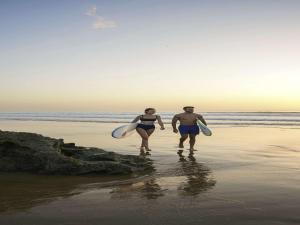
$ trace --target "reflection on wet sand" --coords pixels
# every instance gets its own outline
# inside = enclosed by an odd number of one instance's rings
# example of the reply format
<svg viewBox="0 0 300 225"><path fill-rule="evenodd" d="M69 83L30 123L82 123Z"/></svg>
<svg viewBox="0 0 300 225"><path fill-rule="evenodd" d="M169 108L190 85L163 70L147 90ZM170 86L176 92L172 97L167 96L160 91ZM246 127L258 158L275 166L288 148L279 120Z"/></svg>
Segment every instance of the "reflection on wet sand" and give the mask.
<svg viewBox="0 0 300 225"><path fill-rule="evenodd" d="M6 212L10 212L23 211L40 205L44 205L61 198L66 198L83 193L89 189L88 183L101 183L113 180L117 180L120 182L129 178L124 176L104 177L92 176L88 177L74 176L55 176L35 175L23 173L0 173L0 179L2 184L0 186L0 214Z"/></svg>
<svg viewBox="0 0 300 225"><path fill-rule="evenodd" d="M186 158L182 153L182 151L178 152L179 159L178 163L171 165L166 171L162 171L156 172L144 178L144 180L137 182L133 182L130 184L115 186L111 192L111 197L115 199L120 198L120 199L136 197L140 197L150 199L155 199L164 196L173 189L177 191L179 195L192 196L196 196L214 187L216 183L212 176L212 171L206 166L202 164L197 162L192 151Z"/></svg>
<svg viewBox="0 0 300 225"><path fill-rule="evenodd" d="M194 156L194 152L191 151L187 157L183 156L183 151L179 150L178 153L180 167L181 165L182 172L186 177L186 181L185 181L178 186L178 191L180 195L187 195L196 196L200 194L202 192L204 192L214 187L216 183L216 181L212 178L210 169L202 164L197 162L195 157Z"/></svg>
<svg viewBox="0 0 300 225"><path fill-rule="evenodd" d="M100 177L96 176L86 177L74 176L76 177L50 176L23 174L0 174L0 178L4 185L0 185L0 192L3 193L0 197L0 213L7 212L23 211L37 206L47 204L58 199L71 197L85 192L92 189L110 189L110 197L116 199L140 198L155 199L174 193L183 196L196 196L214 187L217 182L213 179L211 170L206 166L198 162L192 153L185 157L180 151L178 154L179 158L178 162L170 161L164 164L162 168L159 164L151 174L138 175L134 176L114 176Z"/></svg>
<svg viewBox="0 0 300 225"><path fill-rule="evenodd" d="M157 179L153 177L149 177L142 181L128 185L124 185L116 187L114 187L111 193L111 198L125 198L138 197L150 199L156 199L165 195L165 193L163 193L167 190L163 190L159 184L158 185Z"/></svg>
<svg viewBox="0 0 300 225"><path fill-rule="evenodd" d="M149 151L145 151L142 149L141 148L139 156L140 155L142 157L151 156L151 153Z"/></svg>
<svg viewBox="0 0 300 225"><path fill-rule="evenodd" d="M142 196L146 197L148 199L155 199L159 197L164 196L164 194L162 188L157 183L155 179L151 179L145 182L144 181L144 186L141 190Z"/></svg>

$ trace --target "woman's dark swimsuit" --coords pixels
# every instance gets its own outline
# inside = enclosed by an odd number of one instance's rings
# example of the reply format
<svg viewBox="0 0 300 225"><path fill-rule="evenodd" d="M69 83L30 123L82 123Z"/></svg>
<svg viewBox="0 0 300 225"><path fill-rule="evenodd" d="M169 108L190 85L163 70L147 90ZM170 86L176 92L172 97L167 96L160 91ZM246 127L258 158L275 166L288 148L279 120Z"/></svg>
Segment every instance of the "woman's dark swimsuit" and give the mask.
<svg viewBox="0 0 300 225"><path fill-rule="evenodd" d="M145 129L143 130L155 129L155 125L147 125L143 124L139 124L138 123L137 128Z"/></svg>
<svg viewBox="0 0 300 225"><path fill-rule="evenodd" d="M150 129L155 129L155 125L154 124L150 125L148 125L140 123L140 124L137 125L137 128L140 128L145 130L146 131ZM141 121L153 121L153 124L157 119L157 117L151 119L149 118L143 118L143 115L141 115L140 118Z"/></svg>

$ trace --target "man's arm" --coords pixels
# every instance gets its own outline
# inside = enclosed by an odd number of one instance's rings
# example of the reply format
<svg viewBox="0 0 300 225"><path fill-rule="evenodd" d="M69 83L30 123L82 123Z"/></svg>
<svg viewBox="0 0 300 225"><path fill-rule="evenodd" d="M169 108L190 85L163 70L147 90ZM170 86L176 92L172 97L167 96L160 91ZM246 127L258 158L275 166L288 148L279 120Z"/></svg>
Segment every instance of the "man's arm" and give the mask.
<svg viewBox="0 0 300 225"><path fill-rule="evenodd" d="M172 122L173 132L177 133L178 131L176 127L176 124L178 120L179 120L178 115L175 115L172 120Z"/></svg>
<svg viewBox="0 0 300 225"><path fill-rule="evenodd" d="M202 115L198 114L197 113L197 118L204 124L207 126L207 124Z"/></svg>

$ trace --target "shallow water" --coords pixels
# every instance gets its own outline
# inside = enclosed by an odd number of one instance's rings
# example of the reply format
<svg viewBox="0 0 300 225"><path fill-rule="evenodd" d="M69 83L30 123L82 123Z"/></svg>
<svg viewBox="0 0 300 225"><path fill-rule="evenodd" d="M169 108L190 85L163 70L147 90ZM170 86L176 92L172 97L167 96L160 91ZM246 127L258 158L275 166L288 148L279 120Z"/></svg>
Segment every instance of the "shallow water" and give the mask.
<svg viewBox="0 0 300 225"><path fill-rule="evenodd" d="M64 225L103 224L179 224L243 224L267 225L274 224L300 224L299 206L300 202L300 129L293 129L286 127L262 127L212 126L213 136L207 137L200 135L195 146L198 150L191 156L186 148L182 154L177 154L177 142L178 136L172 133L170 127L163 131L157 130L150 140L152 151L150 156L145 156L153 160L155 172L141 176L96 176L82 177L44 176L23 174L5 173L0 173L0 224L60 224ZM139 137L135 134L125 139L119 140L110 138L110 131L119 124L23 121L0 121L0 130L28 131L40 133L47 136L64 138L66 142L75 142L79 145L101 147L105 149L127 154L139 154Z"/></svg>

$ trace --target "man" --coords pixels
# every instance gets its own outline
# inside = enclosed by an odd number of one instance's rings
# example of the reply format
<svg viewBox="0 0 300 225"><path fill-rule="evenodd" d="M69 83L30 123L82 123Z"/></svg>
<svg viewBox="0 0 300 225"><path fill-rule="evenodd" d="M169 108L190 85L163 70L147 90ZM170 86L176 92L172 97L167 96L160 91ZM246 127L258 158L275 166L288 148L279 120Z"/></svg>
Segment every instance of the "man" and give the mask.
<svg viewBox="0 0 300 225"><path fill-rule="evenodd" d="M177 114L173 117L172 122L173 131L174 133L178 133L178 129L180 130L179 131L181 136L179 144L179 148L184 148L183 144L185 140L189 137L190 149L190 151L195 151L194 147L196 139L196 135L200 134L199 133L199 128L196 122L198 118L201 121L206 125L207 125L205 120L203 119L202 115L194 113L194 107L192 106L185 106L184 108L183 106L184 113ZM178 128L176 128L176 124L179 119L180 124Z"/></svg>

